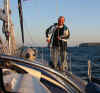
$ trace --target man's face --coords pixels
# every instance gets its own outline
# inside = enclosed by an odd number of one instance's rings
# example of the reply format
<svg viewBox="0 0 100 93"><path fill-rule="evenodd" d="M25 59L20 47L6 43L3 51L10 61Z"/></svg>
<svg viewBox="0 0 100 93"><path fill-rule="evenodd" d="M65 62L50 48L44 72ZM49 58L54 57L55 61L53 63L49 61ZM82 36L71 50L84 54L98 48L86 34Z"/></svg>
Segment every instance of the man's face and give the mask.
<svg viewBox="0 0 100 93"><path fill-rule="evenodd" d="M62 17L58 19L58 25L61 26L63 25L65 21L64 17Z"/></svg>

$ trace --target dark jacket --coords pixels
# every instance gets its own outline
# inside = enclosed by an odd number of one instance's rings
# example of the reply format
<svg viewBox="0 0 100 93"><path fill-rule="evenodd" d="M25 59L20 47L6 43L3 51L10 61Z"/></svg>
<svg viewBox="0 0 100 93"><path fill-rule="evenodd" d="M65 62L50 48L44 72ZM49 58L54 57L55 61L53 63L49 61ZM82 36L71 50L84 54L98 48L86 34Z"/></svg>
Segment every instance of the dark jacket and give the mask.
<svg viewBox="0 0 100 93"><path fill-rule="evenodd" d="M52 46L56 47L60 47L58 46L65 48L63 47L67 47L67 42L66 42L61 39L62 40L58 40L58 37L60 37L64 35L64 31L68 31L69 34L67 34L69 35L64 37L66 38L62 38L67 40L70 36L70 33L68 28L65 24L62 28L57 28L57 23L55 23L55 24L49 27L46 31L46 37L47 37L51 34L52 34L51 37L51 42Z"/></svg>

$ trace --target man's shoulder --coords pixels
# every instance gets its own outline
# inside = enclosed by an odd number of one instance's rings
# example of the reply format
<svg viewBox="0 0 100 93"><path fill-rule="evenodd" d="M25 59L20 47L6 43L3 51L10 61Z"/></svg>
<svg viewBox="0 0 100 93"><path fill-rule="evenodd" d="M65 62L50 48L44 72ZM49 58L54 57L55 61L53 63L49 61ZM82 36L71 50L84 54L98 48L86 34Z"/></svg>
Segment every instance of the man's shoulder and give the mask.
<svg viewBox="0 0 100 93"><path fill-rule="evenodd" d="M57 25L57 23L54 23L54 24L49 27L50 28L58 26Z"/></svg>
<svg viewBox="0 0 100 93"><path fill-rule="evenodd" d="M68 30L68 28L64 23L64 30Z"/></svg>
<svg viewBox="0 0 100 93"><path fill-rule="evenodd" d="M47 28L46 31L48 32L55 29L57 25L57 23L54 23L54 24Z"/></svg>
<svg viewBox="0 0 100 93"><path fill-rule="evenodd" d="M57 26L57 23L54 23L53 26Z"/></svg>

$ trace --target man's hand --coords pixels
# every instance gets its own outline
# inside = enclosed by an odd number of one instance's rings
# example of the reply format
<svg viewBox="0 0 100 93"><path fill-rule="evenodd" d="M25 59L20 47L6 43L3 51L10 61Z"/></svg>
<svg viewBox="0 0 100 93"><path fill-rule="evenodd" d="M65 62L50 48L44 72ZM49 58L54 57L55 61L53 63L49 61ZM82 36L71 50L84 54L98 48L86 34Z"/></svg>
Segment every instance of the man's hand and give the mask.
<svg viewBox="0 0 100 93"><path fill-rule="evenodd" d="M46 41L48 42L48 45L51 41L49 37L48 37Z"/></svg>
<svg viewBox="0 0 100 93"><path fill-rule="evenodd" d="M50 40L48 38L47 42L50 43Z"/></svg>

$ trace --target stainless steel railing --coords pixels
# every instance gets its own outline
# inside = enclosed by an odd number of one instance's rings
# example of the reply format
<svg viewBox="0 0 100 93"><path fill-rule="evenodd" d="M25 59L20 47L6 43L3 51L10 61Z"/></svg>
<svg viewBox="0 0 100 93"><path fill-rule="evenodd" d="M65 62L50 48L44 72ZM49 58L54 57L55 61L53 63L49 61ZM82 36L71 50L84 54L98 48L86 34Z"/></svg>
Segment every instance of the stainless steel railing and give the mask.
<svg viewBox="0 0 100 93"><path fill-rule="evenodd" d="M69 67L69 70L74 74L84 79L88 79L88 77L90 81L92 76L93 77L98 78L99 77L100 79L100 73L99 75L100 71L100 61L99 63L100 59L100 56L90 56L86 54L87 55L72 55L74 54L70 52L69 54L68 52L67 59ZM38 50L38 57L36 57L42 61L40 62L47 64L49 67L50 56L49 52L51 51L49 49L44 47L40 47Z"/></svg>

